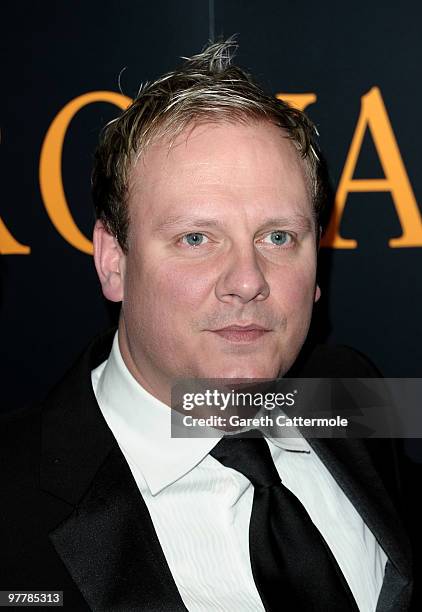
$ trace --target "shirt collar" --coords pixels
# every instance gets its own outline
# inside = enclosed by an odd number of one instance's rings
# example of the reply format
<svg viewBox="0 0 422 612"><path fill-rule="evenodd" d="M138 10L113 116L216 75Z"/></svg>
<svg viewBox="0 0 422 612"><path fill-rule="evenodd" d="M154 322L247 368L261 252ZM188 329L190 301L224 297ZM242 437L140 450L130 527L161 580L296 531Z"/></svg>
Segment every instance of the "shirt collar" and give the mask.
<svg viewBox="0 0 422 612"><path fill-rule="evenodd" d="M269 433L268 438L278 447L285 450L295 452L301 452L310 454L312 451L312 449L304 437L297 430L297 437L290 437L286 436L280 437L272 437Z"/></svg>
<svg viewBox="0 0 422 612"><path fill-rule="evenodd" d="M210 451L218 441L219 437L190 438L188 439L171 437L171 408L157 399L142 387L129 371L122 358L118 340L118 332L116 332L111 352L98 380L96 391L96 397L106 419L122 449L142 474L153 496L183 476L195 467Z"/></svg>

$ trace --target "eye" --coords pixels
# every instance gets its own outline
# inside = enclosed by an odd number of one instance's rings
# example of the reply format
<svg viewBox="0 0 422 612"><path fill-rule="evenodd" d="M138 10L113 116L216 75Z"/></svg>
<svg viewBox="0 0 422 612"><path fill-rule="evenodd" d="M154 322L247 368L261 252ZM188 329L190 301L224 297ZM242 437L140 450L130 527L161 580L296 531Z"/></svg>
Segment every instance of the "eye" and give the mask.
<svg viewBox="0 0 422 612"><path fill-rule="evenodd" d="M183 244L187 244L189 246L194 246L192 247L198 246L202 244L206 241L208 240L205 235L199 232L194 233L185 234L181 240Z"/></svg>
<svg viewBox="0 0 422 612"><path fill-rule="evenodd" d="M273 245L278 246L284 246L288 245L292 242L293 238L288 232L277 230L272 232L267 236L265 237L264 242L268 243L269 239Z"/></svg>

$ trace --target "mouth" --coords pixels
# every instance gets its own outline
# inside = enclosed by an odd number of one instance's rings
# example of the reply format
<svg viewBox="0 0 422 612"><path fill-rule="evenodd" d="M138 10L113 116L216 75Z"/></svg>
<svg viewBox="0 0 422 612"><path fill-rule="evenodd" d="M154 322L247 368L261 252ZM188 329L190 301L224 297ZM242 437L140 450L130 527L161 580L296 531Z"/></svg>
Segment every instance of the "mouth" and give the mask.
<svg viewBox="0 0 422 612"><path fill-rule="evenodd" d="M252 323L247 325L232 325L219 329L213 330L209 330L214 334L227 341L237 343L244 343L256 341L266 335L271 330L263 327L257 324Z"/></svg>

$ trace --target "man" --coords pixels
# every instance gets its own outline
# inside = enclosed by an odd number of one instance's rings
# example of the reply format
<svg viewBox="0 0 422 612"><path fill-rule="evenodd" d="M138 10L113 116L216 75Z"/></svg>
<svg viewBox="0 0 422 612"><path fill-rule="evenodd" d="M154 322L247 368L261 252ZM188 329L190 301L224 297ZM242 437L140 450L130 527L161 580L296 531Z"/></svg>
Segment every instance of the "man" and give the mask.
<svg viewBox="0 0 422 612"><path fill-rule="evenodd" d="M389 464L384 465L386 476L380 474L363 444L356 441L308 441L303 438L241 442L241 449L254 448L237 469L227 458L226 439L199 438L188 441L170 437L171 386L179 378L276 378L291 369L307 336L313 305L321 294L316 282L316 263L324 189L312 124L304 114L266 95L244 72L230 64L230 43L216 43L175 71L142 88L132 106L106 128L96 156L92 187L97 216L94 232L95 264L105 298L122 303L118 332L95 341L38 412L10 425L5 438L10 478L5 486L11 505L6 512L3 589L61 590L68 610L363 610L409 610L411 578L408 544L393 504L394 476ZM359 357L342 350L333 353L321 349L302 370L302 374L370 376L370 369ZM245 474L247 462L257 466L260 454L266 454L266 466L277 478L266 485ZM290 553L283 547L292 538Z"/></svg>

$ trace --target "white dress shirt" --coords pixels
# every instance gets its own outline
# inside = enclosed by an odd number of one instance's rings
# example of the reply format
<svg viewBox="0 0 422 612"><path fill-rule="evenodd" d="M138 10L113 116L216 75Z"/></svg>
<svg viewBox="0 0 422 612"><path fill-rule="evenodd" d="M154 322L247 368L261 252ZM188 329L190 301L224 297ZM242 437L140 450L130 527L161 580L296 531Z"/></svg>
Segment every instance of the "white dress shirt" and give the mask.
<svg viewBox="0 0 422 612"><path fill-rule="evenodd" d="M248 533L254 490L248 479L237 471L225 467L207 453L217 444L218 438L197 438L187 439L171 437L170 408L151 395L133 378L122 359L116 333L109 359L92 371L92 385L101 410L126 459L147 506L165 557L185 606L192 612L232 611L253 612L264 609L253 579L250 562ZM284 484L300 500L332 551L349 585L361 612L374 612L382 584L387 557L369 529L322 462L303 438L267 439L275 464ZM284 598L280 592L280 610Z"/></svg>

